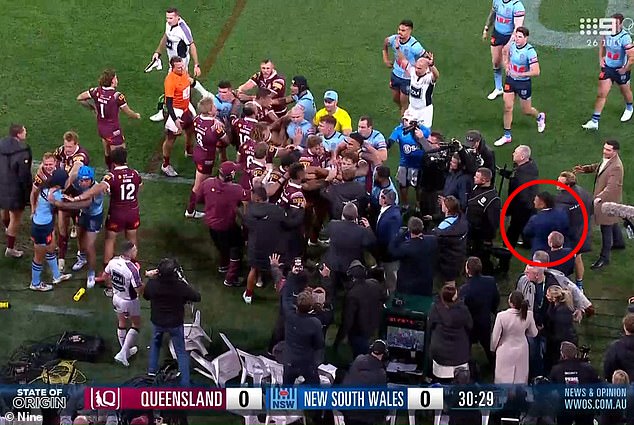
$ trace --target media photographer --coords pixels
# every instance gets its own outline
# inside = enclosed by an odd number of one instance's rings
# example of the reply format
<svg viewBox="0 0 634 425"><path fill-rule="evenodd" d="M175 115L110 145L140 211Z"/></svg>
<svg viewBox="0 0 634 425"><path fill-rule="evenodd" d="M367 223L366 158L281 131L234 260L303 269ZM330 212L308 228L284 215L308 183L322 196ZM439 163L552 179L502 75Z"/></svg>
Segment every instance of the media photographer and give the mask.
<svg viewBox="0 0 634 425"><path fill-rule="evenodd" d="M466 151L469 154L470 160L465 160L465 164L468 168L467 172L472 175L476 173L478 168L484 167L492 171L496 170L495 154L486 144L486 142L481 133L477 130L469 130L465 136L465 143L464 143ZM493 186L495 182L495 175L492 175L491 184Z"/></svg>
<svg viewBox="0 0 634 425"><path fill-rule="evenodd" d="M448 162L451 156L450 144L446 143L442 135L433 131L428 139L428 149L426 149L422 160L421 171L418 181L417 191L420 211L421 215L428 215L433 216L437 215L439 210L438 199L438 195L443 191L448 170Z"/></svg>
<svg viewBox="0 0 634 425"><path fill-rule="evenodd" d="M399 144L400 157L397 178L399 184L401 204L404 208L408 208L408 193L409 187L417 188L422 163L422 159L428 144L427 140L431 134L430 129L420 124L406 111L401 122L392 132L388 140L388 149L395 143Z"/></svg>
<svg viewBox="0 0 634 425"><path fill-rule="evenodd" d="M184 305L190 302L200 302L201 298L200 293L190 286L184 276L182 268L174 258L164 258L159 263L157 269L146 272L146 276L150 277L142 296L151 303L151 314L150 319L153 326L153 334L150 352L148 371L148 375L153 376L157 373L162 340L164 333L169 333L175 349L180 375L180 385L185 386L190 386L189 355L185 348L184 327Z"/></svg>

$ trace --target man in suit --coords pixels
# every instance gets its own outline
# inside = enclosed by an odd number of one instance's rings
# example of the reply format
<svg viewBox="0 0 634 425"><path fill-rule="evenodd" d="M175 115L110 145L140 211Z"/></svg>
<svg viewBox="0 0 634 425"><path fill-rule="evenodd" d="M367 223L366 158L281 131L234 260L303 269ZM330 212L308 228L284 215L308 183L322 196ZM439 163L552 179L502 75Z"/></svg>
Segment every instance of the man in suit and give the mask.
<svg viewBox="0 0 634 425"><path fill-rule="evenodd" d="M533 201L535 196L538 192L538 186L534 185L529 187L517 194L511 203L508 208L507 213L511 218L507 233L509 242L514 248L517 244L518 240L530 218L534 213ZM512 157L514 164L514 170L509 181L508 195L512 194L515 190L523 184L538 178L538 169L536 164L531 158L531 148L525 145L520 145L513 152ZM528 245L526 240L524 245Z"/></svg>
<svg viewBox="0 0 634 425"><path fill-rule="evenodd" d="M615 140L607 140L603 147L603 162L586 165L578 165L573 168L576 173L596 173L594 189L594 222L600 226L602 237L602 244L600 256L590 268L595 270L600 269L609 264L610 258L610 250L615 249L624 249L625 244L621 229L619 225L620 219L616 217L611 217L604 213L601 208L602 204L606 202L613 202L620 203L622 199L622 193L624 170L619 154L620 146L619 142Z"/></svg>
<svg viewBox="0 0 634 425"><path fill-rule="evenodd" d="M400 262L397 278L397 293L425 296L431 296L433 291L433 281L436 261L435 254L438 249L437 237L430 235L423 236L424 225L422 219L415 217L411 217L408 222L408 226L404 229L390 242L389 249L391 255Z"/></svg>
<svg viewBox="0 0 634 425"><path fill-rule="evenodd" d="M498 288L494 278L491 276L482 276L482 270L483 266L481 260L477 257L469 257L466 262L465 266L465 270L468 280L460 287L459 296L464 302L472 316L474 325L471 331L471 344L480 343L486 354L488 361L491 366L495 365L494 355L490 350L491 335L492 329L492 315L496 314L499 306L500 296Z"/></svg>
<svg viewBox="0 0 634 425"><path fill-rule="evenodd" d="M370 227L368 220L364 218L359 219L357 207L353 203L349 203L344 206L342 214L342 220L334 220L329 223L326 229L327 237L330 238L330 244L325 257L325 263L331 271L331 278L335 289L341 286L344 282L346 273L352 261L357 260L364 264L364 251L374 245L376 241L375 236Z"/></svg>
<svg viewBox="0 0 634 425"><path fill-rule="evenodd" d="M377 247L376 251L377 261L381 263L384 271L384 275L387 288L392 294L396 289L396 285L399 262L389 253L389 243L397 236L402 223L402 218L400 209L396 203L396 192L389 189L383 189L379 197L380 212L378 218L376 226Z"/></svg>

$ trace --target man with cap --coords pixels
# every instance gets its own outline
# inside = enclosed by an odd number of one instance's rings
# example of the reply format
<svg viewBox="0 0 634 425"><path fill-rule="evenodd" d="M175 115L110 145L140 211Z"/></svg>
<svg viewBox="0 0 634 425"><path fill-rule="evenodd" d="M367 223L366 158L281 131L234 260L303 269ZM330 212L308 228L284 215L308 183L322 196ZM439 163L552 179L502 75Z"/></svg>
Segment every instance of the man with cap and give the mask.
<svg viewBox="0 0 634 425"><path fill-rule="evenodd" d="M199 187L197 193L198 198L204 202L205 208L205 215L204 220L208 227L211 238L220 254L218 272L225 273L224 286L239 286L238 277L242 255L243 240L242 232L236 221L237 214L242 202L248 201L249 197L247 193L242 187L232 181L237 167L235 163L227 161L221 164L218 177L212 177L205 180Z"/></svg>
<svg viewBox="0 0 634 425"><path fill-rule="evenodd" d="M293 78L291 88L291 95L286 97L286 103L296 102L296 106L301 106L304 111L304 118L312 123L316 113L316 107L313 94L309 89L307 81L304 76L298 75Z"/></svg>
<svg viewBox="0 0 634 425"><path fill-rule="evenodd" d="M478 168L481 167L487 168L492 171L491 185L494 185L495 181L496 166L494 153L487 145L481 133L477 130L469 130L465 136L465 144L467 152L471 155L468 156L475 158L475 161L469 160L465 161L468 173L474 175Z"/></svg>
<svg viewBox="0 0 634 425"><path fill-rule="evenodd" d="M351 118L347 111L338 106L338 93L333 90L327 90L324 95L324 108L320 109L315 115L313 123L316 127L319 123L322 116L331 115L337 120L335 130L342 133L343 135L348 136L352 131L352 123Z"/></svg>

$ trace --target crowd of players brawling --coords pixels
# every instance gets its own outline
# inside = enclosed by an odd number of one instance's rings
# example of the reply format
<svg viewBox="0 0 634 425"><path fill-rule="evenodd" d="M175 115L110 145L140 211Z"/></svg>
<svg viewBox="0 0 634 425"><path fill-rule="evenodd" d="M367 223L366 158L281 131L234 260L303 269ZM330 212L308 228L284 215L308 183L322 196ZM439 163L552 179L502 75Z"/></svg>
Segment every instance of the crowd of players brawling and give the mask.
<svg viewBox="0 0 634 425"><path fill-rule="evenodd" d="M405 19L398 25L398 33L384 39L383 60L392 71L390 86L402 119L387 138L375 128L371 115L360 116L356 130L336 90L325 91L322 108L317 108L306 77L298 74L291 81L288 95L287 82L269 58L261 61L259 71L237 88L223 80L212 94L195 79L201 73L191 31L176 9L167 10L166 31L146 71L161 67L161 53L165 47L170 60L160 110L151 118L165 123L162 172L170 178L178 175L170 160L178 137L185 136L185 153L195 165L195 178L183 216L204 221L218 254L218 272L225 287L246 287L241 298L251 305L256 290L272 279L278 288L303 270L308 256L326 249L320 274L333 284L321 306L334 302L334 290L345 288L347 294L337 344L347 337L355 355L366 352L378 329L378 316L388 293L432 296L435 279L442 281L441 302L451 306L459 295L455 284L493 274L495 265L506 270L509 258L495 253L502 202L494 185L496 174L495 156L478 130L469 131L461 142L432 130L434 87L440 76L433 57L412 35L413 23ZM131 331L139 328L139 296L143 291L138 255L139 201L142 183L141 174L127 164L128 148L119 123L119 110L135 120L142 117L129 107L114 70L105 70L97 86L79 94L77 100L96 114L98 133L102 139L107 172L100 182L96 178L94 153L88 154L74 131L64 133L62 146L44 155L33 179L25 125L14 124L2 145L4 184L0 191L7 236L6 257L23 257L15 244L22 212L30 204L33 254L30 290L49 291L75 273L87 268L87 290L103 281L119 316L118 335L122 348L116 359L126 365L137 335L127 330L127 317L132 321ZM516 197L509 207L508 237L513 247L522 241L540 263L565 257L580 240L585 223L576 200L564 190L555 195L532 186ZM512 104L519 96L524 113L535 116L539 133L545 130L546 115L532 108L530 79L540 74L537 55L527 41L530 32L516 20L524 16L520 1L495 1L492 16L496 18L492 50L496 88L489 98L505 95L504 135L495 146L511 143ZM553 270L528 266L509 302L517 311L528 304L539 327L544 326L549 306L566 305L572 322L593 311L583 292L584 265L580 254ZM557 178L580 195L589 211L600 202L621 202L623 174L618 141L609 140L603 146L603 161L562 172ZM631 65L631 37L620 45L621 62L617 69L613 53L604 61L596 112L587 128L596 128L608 85L618 83L627 101L623 122L631 117L631 94L622 85ZM509 179L509 193L540 176L529 145L518 145L512 153L513 168L496 177ZM594 214L603 236L602 251L592 268L607 267L612 249L625 247L618 221L598 210ZM475 313L468 321L488 354L497 349L491 343L491 313L496 313L500 296L495 287L483 324ZM436 369L466 363L469 357L457 359L437 344L454 345L452 340L431 342ZM593 195L576 184L576 173L598 173ZM105 217L105 241L100 268L95 242ZM557 362L560 340L549 340L547 366ZM78 252L74 264L66 264L69 239L76 236ZM395 145L400 154L398 169L387 167L388 150ZM354 289L354 284L373 273L381 284ZM521 369L509 378L512 382L527 381L528 370ZM45 283L41 275L46 264L52 273L52 284ZM460 289L461 298L474 297L478 289ZM115 241L122 232L127 242L115 253ZM194 110L192 89L202 96ZM502 63L507 68L506 86L502 87ZM272 343L285 337L277 326ZM565 333L566 340L576 343L576 335ZM429 320L444 320L433 311ZM238 154L229 160L231 145ZM7 173L15 173L11 182L6 182ZM189 73L190 57L193 61L193 77ZM589 250L589 239L581 251Z"/></svg>

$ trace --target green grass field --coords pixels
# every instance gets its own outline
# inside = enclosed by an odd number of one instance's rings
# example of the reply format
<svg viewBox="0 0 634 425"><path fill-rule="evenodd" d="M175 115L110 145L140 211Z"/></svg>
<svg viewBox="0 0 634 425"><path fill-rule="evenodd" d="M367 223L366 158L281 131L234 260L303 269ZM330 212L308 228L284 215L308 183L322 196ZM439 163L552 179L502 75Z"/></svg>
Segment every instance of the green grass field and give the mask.
<svg viewBox="0 0 634 425"><path fill-rule="evenodd" d="M318 102L324 89L337 89L341 104L355 120L364 113L375 118L375 127L388 135L400 119L388 88L389 70L382 64L380 52L384 36L394 33L399 20L410 17L415 23L414 35L433 53L441 76L435 91L434 129L458 138L471 128L480 129L490 144L502 135L502 102L485 100L493 85L488 43L480 41L482 25L490 7L490 0L467 2L415 2L343 0L295 2L277 0L159 1L32 1L18 5L0 0L4 16L4 59L0 72L0 128L4 132L12 121L26 124L35 158L61 144L62 133L75 129L98 167L103 167L102 149L93 115L78 105L75 96L95 84L103 68L112 67L118 71L119 89L126 94L130 107L142 114L143 120L133 122L122 116L131 166L145 172L157 172L153 159L162 139L162 126L147 119L155 110L165 72L142 73L164 29L164 8L175 4L194 32L206 87L212 91L219 79L230 79L236 88L258 68L261 58L270 57L287 80L300 73L306 76ZM515 113L514 144L530 144L543 178L555 179L560 172L577 164L600 161L602 141L610 136L620 140L626 173L624 202L634 202L634 187L628 178L632 165L632 123L621 124L622 98L614 91L604 111L599 133L588 133L580 127L592 113L598 69L596 49L567 50L541 46L538 33L530 39L538 51L542 73L533 83L534 105L548 114L548 126L544 134L537 134L534 121ZM204 326L213 332L215 349L220 347L216 331L224 331L238 347L261 353L266 346L277 307L272 289L257 291L253 306L243 304L240 289L224 288L216 271L215 253L203 224L182 218L190 187L160 178L145 183L142 195L142 225L140 233L140 255L144 268L154 265L162 256L176 255L183 263L190 281L204 293L201 308ZM0 259L0 298L11 301L11 310L0 310L4 328L0 336L0 362L26 340L36 340L71 329L102 335L111 347L116 347L115 318L109 301L98 289L87 293L78 304L71 297L85 281L85 271L48 294L28 292L31 250L26 221L18 247L27 249L24 260ZM598 273L588 270L597 252L600 235L594 231L595 252L587 255L585 285L598 310L598 316L581 324L581 341L593 346L593 364L600 366L603 349L618 333L620 319L633 288L629 250L615 253L610 267ZM542 0L537 19L550 30L576 32L579 17L605 16L607 0ZM79 365L90 381L116 383L145 371L149 338L149 310L145 307L139 352L128 370L115 365L110 356L101 363ZM182 155L182 144L176 146L174 166L184 177L193 177L194 169ZM89 311L90 317L38 312L42 305ZM511 163L511 147L496 148L497 164ZM591 191L593 178L585 176L579 183ZM399 152L389 152L394 172ZM68 259L71 264L76 245L70 242ZM238 419L223 418L217 423L238 423ZM524 267L514 262L512 277ZM499 283L507 294L509 283ZM233 14L235 25L225 24Z"/></svg>

